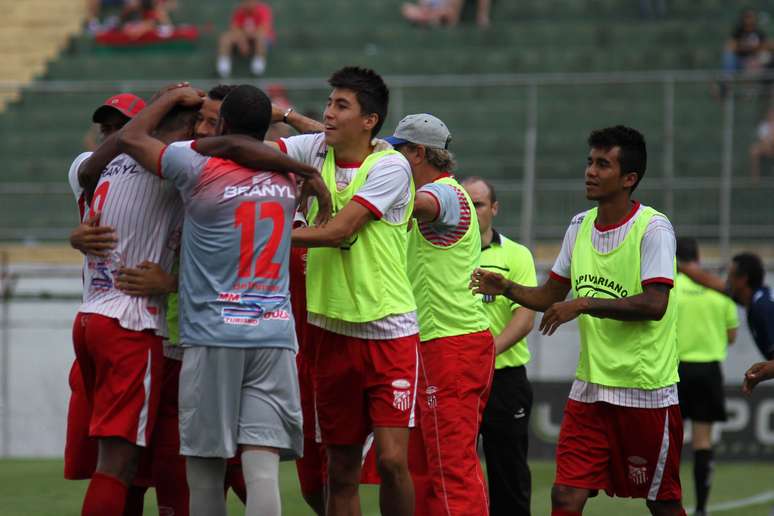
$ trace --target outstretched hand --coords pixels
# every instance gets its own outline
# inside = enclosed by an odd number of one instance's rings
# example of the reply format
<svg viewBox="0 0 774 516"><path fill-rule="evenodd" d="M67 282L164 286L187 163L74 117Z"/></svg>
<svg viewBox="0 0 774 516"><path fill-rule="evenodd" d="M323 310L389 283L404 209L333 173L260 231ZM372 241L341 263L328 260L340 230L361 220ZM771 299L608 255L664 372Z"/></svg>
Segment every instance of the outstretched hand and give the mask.
<svg viewBox="0 0 774 516"><path fill-rule="evenodd" d="M744 380L742 390L746 395L750 395L757 384L763 381L774 378L774 360L771 361L755 363L745 372Z"/></svg>
<svg viewBox="0 0 774 516"><path fill-rule="evenodd" d="M478 268L471 273L471 280L468 287L473 291L473 294L498 295L504 294L508 286L508 281L503 275Z"/></svg>

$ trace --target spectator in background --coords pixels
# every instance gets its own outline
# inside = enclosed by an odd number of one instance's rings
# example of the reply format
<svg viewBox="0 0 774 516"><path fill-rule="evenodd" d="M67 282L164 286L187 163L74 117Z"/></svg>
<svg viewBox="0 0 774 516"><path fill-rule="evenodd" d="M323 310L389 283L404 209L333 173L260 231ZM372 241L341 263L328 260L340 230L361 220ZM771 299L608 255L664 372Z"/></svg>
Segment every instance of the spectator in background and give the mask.
<svg viewBox="0 0 774 516"><path fill-rule="evenodd" d="M750 171L752 180L756 183L760 180L762 158L774 158L774 107L770 107L766 119L762 120L759 125L757 131L757 141L752 144L749 149L750 161Z"/></svg>
<svg viewBox="0 0 774 516"><path fill-rule="evenodd" d="M104 10L112 8L123 8L126 0L86 0L86 7L88 20L87 25L88 30L92 33L99 31L103 26L102 19L104 16Z"/></svg>
<svg viewBox="0 0 774 516"><path fill-rule="evenodd" d="M459 23L460 17L465 0L418 0L418 3L403 3L401 13L406 20L417 25L428 26L437 26L442 25L455 26ZM490 24L490 18L491 0L477 0L476 17L477 25L482 28L488 28Z"/></svg>
<svg viewBox="0 0 774 516"><path fill-rule="evenodd" d="M171 20L168 13L168 7L167 2L160 0L127 0L124 7L121 17L122 31L131 37L136 39L141 37L147 33L158 30L160 35L167 35L171 34L173 29Z"/></svg>
<svg viewBox="0 0 774 516"><path fill-rule="evenodd" d="M738 22L725 46L723 65L724 71L729 72L749 71L762 69L768 60L769 56L766 50L766 34L759 28L757 12L752 9L746 9L742 12Z"/></svg>
<svg viewBox="0 0 774 516"><path fill-rule="evenodd" d="M266 3L255 0L243 0L233 13L229 30L222 34L219 41L219 52L217 62L217 71L220 77L225 78L230 76L232 68L231 53L235 47L244 58L252 55L251 72L258 77L265 72L268 47L273 41L275 37L271 7Z"/></svg>

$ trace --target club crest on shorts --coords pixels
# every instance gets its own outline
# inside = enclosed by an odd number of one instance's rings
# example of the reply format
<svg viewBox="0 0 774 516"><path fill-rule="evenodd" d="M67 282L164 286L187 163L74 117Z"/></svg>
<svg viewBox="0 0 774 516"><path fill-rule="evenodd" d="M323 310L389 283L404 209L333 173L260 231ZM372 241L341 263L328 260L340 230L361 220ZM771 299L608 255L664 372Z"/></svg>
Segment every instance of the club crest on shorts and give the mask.
<svg viewBox="0 0 774 516"><path fill-rule="evenodd" d="M647 481L647 460L638 456L630 456L628 459L628 475L630 482L636 485L644 485Z"/></svg>
<svg viewBox="0 0 774 516"><path fill-rule="evenodd" d="M397 409L401 411L406 411L410 409L411 403L411 390L399 390L397 389L393 391L393 406Z"/></svg>
<svg viewBox="0 0 774 516"><path fill-rule="evenodd" d="M427 406L431 409L435 409L437 405L437 396L438 388L435 386L428 386L426 390L427 400Z"/></svg>

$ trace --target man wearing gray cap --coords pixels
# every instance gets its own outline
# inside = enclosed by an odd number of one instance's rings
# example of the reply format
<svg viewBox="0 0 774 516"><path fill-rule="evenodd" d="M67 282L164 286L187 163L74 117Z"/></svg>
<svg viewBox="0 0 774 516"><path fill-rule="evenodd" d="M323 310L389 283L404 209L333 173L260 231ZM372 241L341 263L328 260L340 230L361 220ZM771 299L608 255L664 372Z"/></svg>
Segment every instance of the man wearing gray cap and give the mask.
<svg viewBox="0 0 774 516"><path fill-rule="evenodd" d="M413 215L415 219L409 235L408 252L408 271L417 303L420 334L419 424L426 451L429 479L428 492L422 493L416 480L418 511L425 504L430 515L488 515L488 503L486 485L476 451L477 434L491 385L494 361L494 344L480 296L471 296L467 287L467 275L478 267L481 248L480 234L474 207L468 194L450 173L456 165L454 159L447 149L451 136L445 124L430 114L416 114L405 117L387 141L406 157L411 166L416 192Z"/></svg>

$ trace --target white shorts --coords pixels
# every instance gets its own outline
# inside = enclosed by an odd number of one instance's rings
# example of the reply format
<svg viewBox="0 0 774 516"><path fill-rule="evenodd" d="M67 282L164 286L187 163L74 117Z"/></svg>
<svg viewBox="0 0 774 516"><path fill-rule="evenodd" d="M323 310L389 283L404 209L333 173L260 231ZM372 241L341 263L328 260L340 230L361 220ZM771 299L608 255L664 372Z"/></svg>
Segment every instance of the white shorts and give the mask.
<svg viewBox="0 0 774 516"><path fill-rule="evenodd" d="M185 456L230 458L236 455L238 445L266 446L279 449L282 460L299 458L303 452L303 436L299 389L294 350L279 348L234 348L207 346L186 347L180 377L179 403L180 437L180 453Z"/></svg>

